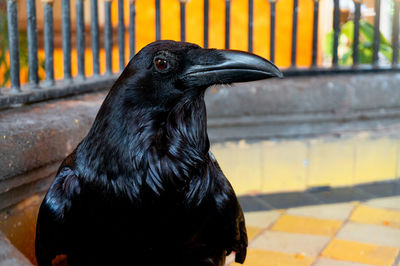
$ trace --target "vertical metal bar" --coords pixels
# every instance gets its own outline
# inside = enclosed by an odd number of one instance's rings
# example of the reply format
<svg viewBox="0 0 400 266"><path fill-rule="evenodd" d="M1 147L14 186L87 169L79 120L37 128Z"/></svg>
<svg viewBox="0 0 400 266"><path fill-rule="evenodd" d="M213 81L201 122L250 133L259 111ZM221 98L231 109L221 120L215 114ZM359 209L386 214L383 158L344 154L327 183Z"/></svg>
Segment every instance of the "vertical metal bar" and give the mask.
<svg viewBox="0 0 400 266"><path fill-rule="evenodd" d="M105 48L106 64L106 73L108 74L112 74L112 46L113 41L111 19L111 1L113 0L106 0L104 3L105 18L104 33L104 44Z"/></svg>
<svg viewBox="0 0 400 266"><path fill-rule="evenodd" d="M35 87L39 84L38 71L38 57L37 53L38 49L37 33L36 10L35 0L26 0L27 20L27 29L28 51L29 69L28 74L29 78L29 82L31 86Z"/></svg>
<svg viewBox="0 0 400 266"><path fill-rule="evenodd" d="M161 11L160 0L155 0L156 16L156 40L160 40L161 38Z"/></svg>
<svg viewBox="0 0 400 266"><path fill-rule="evenodd" d="M20 66L19 62L20 58L19 53L19 44L18 27L18 23L17 4L15 0L7 0L7 7L8 29L9 52L10 56L10 72L11 92L20 92Z"/></svg>
<svg viewBox="0 0 400 266"><path fill-rule="evenodd" d="M375 0L375 11L374 28L374 32L373 51L373 64L375 67L378 63L378 58L380 42L380 0Z"/></svg>
<svg viewBox="0 0 400 266"><path fill-rule="evenodd" d="M319 8L319 0L314 0L314 6L313 24L313 31L312 50L312 67L315 67L317 64L317 60L318 42L318 26Z"/></svg>
<svg viewBox="0 0 400 266"><path fill-rule="evenodd" d="M186 23L186 1L184 0L180 0L180 35L181 41L185 41Z"/></svg>
<svg viewBox="0 0 400 266"><path fill-rule="evenodd" d="M333 67L337 67L338 65L338 49L340 30L340 11L339 0L334 0L334 12L333 25L334 29L333 48L333 56L332 63Z"/></svg>
<svg viewBox="0 0 400 266"><path fill-rule="evenodd" d="M209 34L209 0L204 0L204 34L203 32L204 36L203 44L204 48L208 48Z"/></svg>
<svg viewBox="0 0 400 266"><path fill-rule="evenodd" d="M248 3L248 50L249 52L253 52L253 8L254 10L253 4L254 6L253 0L249 0Z"/></svg>
<svg viewBox="0 0 400 266"><path fill-rule="evenodd" d="M229 49L230 47L230 14L231 4L231 0L225 0L225 49Z"/></svg>
<svg viewBox="0 0 400 266"><path fill-rule="evenodd" d="M54 36L53 13L53 0L42 0L44 9L44 38L45 60L45 74L46 72L45 80L48 85L53 85L54 83Z"/></svg>
<svg viewBox="0 0 400 266"><path fill-rule="evenodd" d="M362 0L354 0L355 7L354 26L353 46L353 65L354 67L358 66L359 62L359 40L360 28L361 8L361 4Z"/></svg>
<svg viewBox="0 0 400 266"><path fill-rule="evenodd" d="M78 65L78 78L80 79L84 79L85 77L85 43L84 14L84 10L83 1L85 0L76 0L76 27L77 43Z"/></svg>
<svg viewBox="0 0 400 266"><path fill-rule="evenodd" d="M70 11L70 1L68 0L62 0L62 41L63 53L64 75L64 79L69 80L70 80L72 76L71 73L71 32Z"/></svg>
<svg viewBox="0 0 400 266"><path fill-rule="evenodd" d="M124 69L125 65L125 34L124 15L124 1L122 0L118 0L118 37L119 57L119 67L121 72Z"/></svg>
<svg viewBox="0 0 400 266"><path fill-rule="evenodd" d="M399 18L400 2L397 0L395 0L394 3L393 25L392 42L393 51L392 64L393 67L397 67L398 65L399 45Z"/></svg>
<svg viewBox="0 0 400 266"><path fill-rule="evenodd" d="M99 75L100 73L99 60L99 31L98 12L98 8L97 1L99 0L92 0L90 1L91 11L91 39L92 53L93 71L94 75Z"/></svg>
<svg viewBox="0 0 400 266"><path fill-rule="evenodd" d="M276 10L276 0L269 0L270 4L270 61L273 62L275 61L275 34Z"/></svg>
<svg viewBox="0 0 400 266"><path fill-rule="evenodd" d="M292 38L291 57L291 67L296 67L296 61L297 43L297 29L298 11L298 0L293 0L293 10L292 29Z"/></svg>
<svg viewBox="0 0 400 266"><path fill-rule="evenodd" d="M130 14L129 33L129 38L130 54L130 58L132 58L135 54L135 42L136 44L135 35L135 17L136 13L135 6L135 0L130 0L130 10L129 14Z"/></svg>

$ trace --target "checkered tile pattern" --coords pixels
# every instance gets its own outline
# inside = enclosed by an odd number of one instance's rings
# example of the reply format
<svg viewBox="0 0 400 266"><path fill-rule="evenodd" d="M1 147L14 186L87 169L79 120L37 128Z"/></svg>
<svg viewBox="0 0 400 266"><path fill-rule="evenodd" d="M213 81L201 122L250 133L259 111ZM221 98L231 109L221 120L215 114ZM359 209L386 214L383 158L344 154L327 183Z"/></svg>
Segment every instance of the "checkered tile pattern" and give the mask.
<svg viewBox="0 0 400 266"><path fill-rule="evenodd" d="M340 266L378 265L387 266L399 265L400 259L400 196L373 199L365 202L352 202L318 205L277 210L250 212L245 212L249 241L249 248L245 266L265 266L276 265L283 266L287 265ZM235 266L240 264L233 263L233 255L227 259L227 265Z"/></svg>

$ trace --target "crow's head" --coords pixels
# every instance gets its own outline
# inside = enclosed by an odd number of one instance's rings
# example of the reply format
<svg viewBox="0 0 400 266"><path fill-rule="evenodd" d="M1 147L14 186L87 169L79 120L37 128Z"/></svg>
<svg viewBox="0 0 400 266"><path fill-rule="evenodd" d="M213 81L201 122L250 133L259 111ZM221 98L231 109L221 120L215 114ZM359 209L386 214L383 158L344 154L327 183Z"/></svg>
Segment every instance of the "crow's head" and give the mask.
<svg viewBox="0 0 400 266"><path fill-rule="evenodd" d="M195 44L171 41L157 41L146 46L131 60L116 83L125 86L127 94L126 100L135 105L152 105L162 106L167 108L172 106L184 96L193 96L202 95L207 87L216 84L223 84L258 80L273 77L282 77L282 74L276 66L264 58L245 52L228 50L204 49Z"/></svg>
<svg viewBox="0 0 400 266"><path fill-rule="evenodd" d="M102 176L105 184L109 184L107 180L114 180L114 190L125 192L132 198L139 198L141 187L145 184L157 195L168 188L185 192L185 201L189 204L193 203L200 204L205 194L209 193L213 186L213 174L208 169L209 143L206 122L206 113L203 94L210 85L250 81L283 76L277 67L270 62L258 56L245 52L210 49L204 49L194 44L170 41L159 41L148 45L133 57L116 82L105 100L88 135L78 148L77 155L81 164L80 173L88 173L87 180L99 180L98 176ZM122 180L130 180L129 186Z"/></svg>

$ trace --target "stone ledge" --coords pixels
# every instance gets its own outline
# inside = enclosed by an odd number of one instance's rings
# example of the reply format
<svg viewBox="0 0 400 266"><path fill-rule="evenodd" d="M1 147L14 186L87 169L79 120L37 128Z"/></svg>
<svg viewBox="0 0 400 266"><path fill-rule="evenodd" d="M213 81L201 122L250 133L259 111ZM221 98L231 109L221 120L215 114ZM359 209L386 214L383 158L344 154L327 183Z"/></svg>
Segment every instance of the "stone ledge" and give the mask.
<svg viewBox="0 0 400 266"><path fill-rule="evenodd" d="M87 133L103 99L105 93L85 95L75 98L32 105L0 112L0 167L1 171L0 180L4 180L62 160L70 153Z"/></svg>
<svg viewBox="0 0 400 266"><path fill-rule="evenodd" d="M33 265L29 261L19 250L15 248L1 231L0 232L0 265L5 266L29 266Z"/></svg>
<svg viewBox="0 0 400 266"><path fill-rule="evenodd" d="M209 89L207 97L207 107L210 118L274 115L281 114L285 115L296 114L333 114L339 117L348 113L358 111L369 111L374 110L378 111L400 107L400 74L389 74L344 75L303 77L294 77L281 80L274 79L262 81L235 84L231 86L222 86Z"/></svg>
<svg viewBox="0 0 400 266"><path fill-rule="evenodd" d="M0 210L1 210L16 204L27 198L32 196L38 193L42 193L46 191L50 185L53 180L61 162L61 161L54 163L17 176L0 181Z"/></svg>

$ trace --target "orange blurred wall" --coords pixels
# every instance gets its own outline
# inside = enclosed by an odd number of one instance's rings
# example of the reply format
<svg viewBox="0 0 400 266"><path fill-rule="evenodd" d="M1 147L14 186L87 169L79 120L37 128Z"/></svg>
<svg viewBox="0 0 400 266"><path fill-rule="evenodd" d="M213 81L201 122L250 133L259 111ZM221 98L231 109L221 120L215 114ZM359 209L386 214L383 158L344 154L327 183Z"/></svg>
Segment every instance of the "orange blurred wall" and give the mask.
<svg viewBox="0 0 400 266"><path fill-rule="evenodd" d="M276 63L281 67L290 67L292 28L293 0L278 0L276 8ZM299 0L297 51L297 66L307 66L311 64L313 0ZM268 0L254 0L254 35L253 52L269 59L270 39L270 6ZM248 22L248 0L231 0L231 32L230 37L231 49L247 50ZM148 1L136 0L137 50L155 39L155 6L154 1ZM179 0L161 0L161 39L180 40ZM210 0L209 46L213 48L224 48L225 26L225 0ZM186 7L186 41L203 45L203 0L190 0ZM128 4L125 8L126 22L128 26Z"/></svg>
<svg viewBox="0 0 400 266"><path fill-rule="evenodd" d="M292 26L293 0L278 0L276 8L276 63L281 67L290 67ZM297 51L297 66L309 66L311 62L312 38L313 0L299 0ZM254 0L254 35L253 52L269 59L270 39L270 5L268 0ZM155 1L136 0L136 37L137 41L136 51L155 39ZM248 0L231 0L231 32L230 37L231 49L247 50L248 22ZM178 0L161 0L161 39L180 40L180 8ZM225 0L209 0L210 9L209 32L209 47L216 48L224 48L225 24ZM203 0L190 0L186 6L186 41L203 45ZM125 1L125 22L128 26L129 6L128 1ZM113 4L114 15L113 19L116 26L117 23L117 0Z"/></svg>

